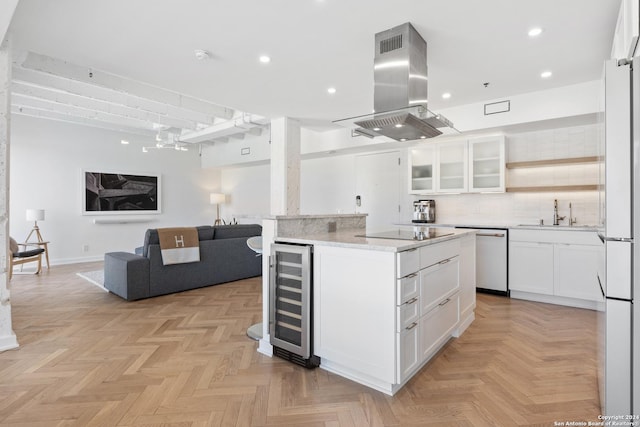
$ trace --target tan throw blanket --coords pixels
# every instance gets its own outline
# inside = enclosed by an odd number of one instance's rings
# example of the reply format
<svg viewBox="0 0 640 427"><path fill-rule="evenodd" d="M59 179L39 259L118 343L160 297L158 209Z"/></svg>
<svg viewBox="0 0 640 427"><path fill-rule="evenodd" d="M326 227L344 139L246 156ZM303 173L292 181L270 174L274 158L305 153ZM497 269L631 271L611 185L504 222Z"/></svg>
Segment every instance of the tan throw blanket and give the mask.
<svg viewBox="0 0 640 427"><path fill-rule="evenodd" d="M198 233L195 227L189 228L161 228L157 229L159 239L163 265L179 264L184 263L196 262L200 261L200 257Z"/></svg>

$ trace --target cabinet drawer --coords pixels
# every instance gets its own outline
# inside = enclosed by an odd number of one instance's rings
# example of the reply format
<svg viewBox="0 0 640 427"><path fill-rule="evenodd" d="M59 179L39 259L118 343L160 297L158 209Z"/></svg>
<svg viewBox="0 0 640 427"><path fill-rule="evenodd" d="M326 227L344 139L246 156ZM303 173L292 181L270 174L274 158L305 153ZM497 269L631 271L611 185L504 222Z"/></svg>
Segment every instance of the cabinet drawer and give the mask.
<svg viewBox="0 0 640 427"><path fill-rule="evenodd" d="M556 230L548 230L542 229L538 230L522 229L509 229L509 241L529 242L556 243L600 246L601 242L595 231L578 231Z"/></svg>
<svg viewBox="0 0 640 427"><path fill-rule="evenodd" d="M460 254L460 239L454 239L434 245L425 246L420 248L420 268L425 268L436 264L442 261Z"/></svg>
<svg viewBox="0 0 640 427"><path fill-rule="evenodd" d="M453 330L457 327L459 320L459 298L458 294L454 294L439 303L436 308L421 318L419 324L421 359L424 360L430 356L451 334Z"/></svg>
<svg viewBox="0 0 640 427"><path fill-rule="evenodd" d="M403 304L409 300L413 298L418 296L420 291L420 276L418 272L409 275L401 279L397 279L397 305Z"/></svg>
<svg viewBox="0 0 640 427"><path fill-rule="evenodd" d="M396 364L397 374L397 383L403 383L412 374L415 369L422 361L420 357L419 334L419 327L416 326L409 330L404 329L401 333L396 333L396 343L397 359L398 363Z"/></svg>
<svg viewBox="0 0 640 427"><path fill-rule="evenodd" d="M409 250L397 253L397 278L401 278L418 271L420 268L420 252L417 247Z"/></svg>
<svg viewBox="0 0 640 427"><path fill-rule="evenodd" d="M455 292L459 289L459 257L456 257L445 260L435 265L421 271L420 278L420 284L421 290L420 294L421 308L421 314L424 315L439 304L443 300Z"/></svg>
<svg viewBox="0 0 640 427"><path fill-rule="evenodd" d="M417 325L418 320L420 316L420 306L418 297L415 297L408 302L397 307L397 321L396 323L397 327L396 332L400 332L411 329Z"/></svg>

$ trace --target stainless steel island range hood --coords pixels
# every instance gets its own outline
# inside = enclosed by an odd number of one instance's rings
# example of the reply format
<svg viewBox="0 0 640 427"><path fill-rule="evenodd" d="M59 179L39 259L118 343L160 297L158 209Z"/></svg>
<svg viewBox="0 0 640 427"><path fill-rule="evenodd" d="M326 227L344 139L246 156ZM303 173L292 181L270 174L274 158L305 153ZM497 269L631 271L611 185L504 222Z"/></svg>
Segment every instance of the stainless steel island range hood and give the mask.
<svg viewBox="0 0 640 427"><path fill-rule="evenodd" d="M449 120L428 110L427 106L428 100L427 45L425 41L410 23L406 23L375 35L374 78L374 110L373 114L334 121L335 123L355 128L354 132L370 137L386 136L397 141L404 141L431 138L442 134L444 130L457 132Z"/></svg>

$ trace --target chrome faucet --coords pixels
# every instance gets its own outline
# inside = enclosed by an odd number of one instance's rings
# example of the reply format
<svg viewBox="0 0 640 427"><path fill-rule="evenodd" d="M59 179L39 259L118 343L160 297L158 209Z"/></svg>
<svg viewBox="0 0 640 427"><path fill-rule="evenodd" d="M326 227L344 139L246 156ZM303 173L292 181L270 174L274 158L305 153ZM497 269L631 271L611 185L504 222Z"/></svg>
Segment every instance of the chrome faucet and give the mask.
<svg viewBox="0 0 640 427"><path fill-rule="evenodd" d="M565 216L559 216L558 213L558 203L557 199L554 199L554 212L553 225L559 225L559 221L561 221L565 219Z"/></svg>
<svg viewBox="0 0 640 427"><path fill-rule="evenodd" d="M570 213L569 216L569 226L572 226L577 223L577 218L574 218L572 212L572 204L570 201L569 206Z"/></svg>

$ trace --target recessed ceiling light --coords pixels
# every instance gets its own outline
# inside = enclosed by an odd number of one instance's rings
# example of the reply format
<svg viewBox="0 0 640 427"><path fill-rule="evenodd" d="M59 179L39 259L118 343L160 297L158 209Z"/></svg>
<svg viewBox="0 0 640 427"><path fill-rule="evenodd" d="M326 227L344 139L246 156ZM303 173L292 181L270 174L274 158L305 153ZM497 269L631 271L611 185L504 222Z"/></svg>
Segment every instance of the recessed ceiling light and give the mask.
<svg viewBox="0 0 640 427"><path fill-rule="evenodd" d="M451 98L451 93L445 92L447 93L443 93L442 96L443 99L447 99Z"/></svg>
<svg viewBox="0 0 640 427"><path fill-rule="evenodd" d="M552 72L550 71L545 71L540 74L541 79L542 78L550 78L552 76Z"/></svg>
<svg viewBox="0 0 640 427"><path fill-rule="evenodd" d="M420 139L426 139L426 137L427 136L424 135L420 136Z"/></svg>
<svg viewBox="0 0 640 427"><path fill-rule="evenodd" d="M122 145L128 145L129 143L129 141L122 139L121 142Z"/></svg>
<svg viewBox="0 0 640 427"><path fill-rule="evenodd" d="M404 138L401 138L400 141L402 142L404 142L408 139Z"/></svg>
<svg viewBox="0 0 640 427"><path fill-rule="evenodd" d="M531 37L535 37L540 35L541 34L543 30L539 27L535 27L531 29L530 29L528 33L528 36Z"/></svg>
<svg viewBox="0 0 640 427"><path fill-rule="evenodd" d="M375 132L382 130L378 127L376 127L372 129L374 130L372 131L377 131Z"/></svg>
<svg viewBox="0 0 640 427"><path fill-rule="evenodd" d="M394 125L396 126L394 127L398 128L401 128L403 125L399 123Z"/></svg>
<svg viewBox="0 0 640 427"><path fill-rule="evenodd" d="M262 63L266 63L265 64L270 62L271 60L272 59L268 56L266 55L262 55L259 57L259 61Z"/></svg>
<svg viewBox="0 0 640 427"><path fill-rule="evenodd" d="M328 93L331 94L335 94L336 92L336 88L332 87L329 87L327 90Z"/></svg>

